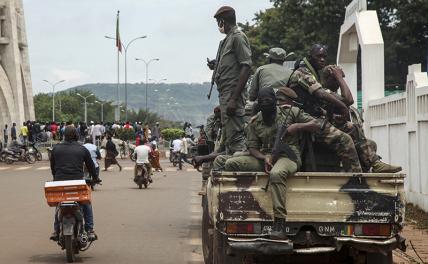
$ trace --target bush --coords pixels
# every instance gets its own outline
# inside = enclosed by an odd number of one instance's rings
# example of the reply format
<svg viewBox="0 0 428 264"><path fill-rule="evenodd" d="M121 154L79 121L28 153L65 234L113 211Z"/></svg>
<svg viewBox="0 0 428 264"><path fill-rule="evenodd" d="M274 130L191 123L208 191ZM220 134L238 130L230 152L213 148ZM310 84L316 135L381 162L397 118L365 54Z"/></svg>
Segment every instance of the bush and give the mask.
<svg viewBox="0 0 428 264"><path fill-rule="evenodd" d="M116 134L118 138L124 141L133 140L135 140L135 133L133 129L132 129L121 128L116 130Z"/></svg>
<svg viewBox="0 0 428 264"><path fill-rule="evenodd" d="M169 141L171 140L182 136L183 131L182 129L173 128L169 128L161 130L162 136L165 140Z"/></svg>

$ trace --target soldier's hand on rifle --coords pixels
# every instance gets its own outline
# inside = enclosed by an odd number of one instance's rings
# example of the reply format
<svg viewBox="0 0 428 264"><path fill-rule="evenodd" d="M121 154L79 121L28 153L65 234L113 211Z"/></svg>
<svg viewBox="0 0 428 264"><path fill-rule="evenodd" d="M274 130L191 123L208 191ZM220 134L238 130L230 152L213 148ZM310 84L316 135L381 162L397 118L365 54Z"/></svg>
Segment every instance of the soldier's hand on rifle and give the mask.
<svg viewBox="0 0 428 264"><path fill-rule="evenodd" d="M207 66L208 66L210 70L214 70L216 64L216 60L215 59L211 60L208 58L207 59Z"/></svg>
<svg viewBox="0 0 428 264"><path fill-rule="evenodd" d="M300 128L299 129L299 125L298 123L294 123L287 127L287 131L286 132L287 134L294 135L298 133Z"/></svg>
<svg viewBox="0 0 428 264"><path fill-rule="evenodd" d="M236 111L237 106L236 105L236 101L231 98L228 102L226 110L228 116L234 116Z"/></svg>

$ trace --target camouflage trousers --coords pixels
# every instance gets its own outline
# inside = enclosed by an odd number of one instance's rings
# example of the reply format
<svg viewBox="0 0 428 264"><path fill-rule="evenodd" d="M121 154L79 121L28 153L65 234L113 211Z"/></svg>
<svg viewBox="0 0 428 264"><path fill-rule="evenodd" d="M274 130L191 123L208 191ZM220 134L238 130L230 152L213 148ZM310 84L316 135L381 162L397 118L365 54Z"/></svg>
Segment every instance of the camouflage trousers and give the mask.
<svg viewBox="0 0 428 264"><path fill-rule="evenodd" d="M336 153L340 159L344 168L348 172L362 172L358 154L353 140L350 135L334 127L331 123L326 121L327 122L324 129L316 133L315 134L315 140L326 144L332 148ZM318 121L322 122L325 120L320 120Z"/></svg>
<svg viewBox="0 0 428 264"><path fill-rule="evenodd" d="M228 102L230 98L231 92L227 92L223 91L219 96L219 100L221 112L221 119L222 129L221 133L222 143L224 147L227 154L230 155L238 151L242 151L246 150L245 137L244 129L245 123L245 117L244 104L239 102L234 116L227 115L226 111Z"/></svg>
<svg viewBox="0 0 428 264"><path fill-rule="evenodd" d="M368 172L372 166L375 161L379 160L379 156L377 154L377 147L376 143L372 140L366 138L364 132L362 128L359 124L355 124L351 122L347 122L341 125L334 124L337 128L351 136L356 148L362 168L364 172Z"/></svg>
<svg viewBox="0 0 428 264"><path fill-rule="evenodd" d="M288 158L282 157L275 164L271 170L269 174L270 178L270 185L271 191L274 216L278 218L286 218L287 213L286 208L286 179L290 176L297 172L298 168L298 164ZM259 160L252 156L240 156L238 157L234 157L227 159L224 166L226 171L249 171L253 172L258 171L264 172L264 160Z"/></svg>

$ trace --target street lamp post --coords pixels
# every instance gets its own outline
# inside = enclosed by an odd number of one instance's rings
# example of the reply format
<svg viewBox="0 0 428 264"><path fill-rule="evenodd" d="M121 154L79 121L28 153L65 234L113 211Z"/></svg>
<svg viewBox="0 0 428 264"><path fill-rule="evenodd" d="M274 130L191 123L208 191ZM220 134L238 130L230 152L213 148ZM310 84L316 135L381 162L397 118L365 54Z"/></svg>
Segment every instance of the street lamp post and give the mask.
<svg viewBox="0 0 428 264"><path fill-rule="evenodd" d="M127 82L127 52L130 45L135 41L139 39L143 39L148 37L146 36L142 36L135 38L134 38L125 45L122 41L121 44L124 50L125 56L125 119L127 122L127 116L128 110L127 112L128 101ZM105 36L105 38L115 40L117 39L109 36ZM119 104L119 100L118 98L118 102Z"/></svg>
<svg viewBox="0 0 428 264"><path fill-rule="evenodd" d="M90 96L94 96L94 94L92 93L89 95L85 97L78 93L75 94L83 98L84 100L84 112L85 110L84 116L85 114L84 118L86 125L87 123L87 98L92 97Z"/></svg>
<svg viewBox="0 0 428 264"><path fill-rule="evenodd" d="M145 99L145 107L146 113L148 110L148 79L149 81L148 74L148 69L151 62L157 61L161 60L159 58L155 58L148 61L145 60L140 58L136 58L137 61L143 61L145 63L146 67L146 76Z"/></svg>
<svg viewBox="0 0 428 264"><path fill-rule="evenodd" d="M65 82L65 80L62 80L55 83L52 83L47 80L43 80L43 81L48 83L48 84L52 86L52 119L53 123L55 120L55 89L56 85L58 85L60 83Z"/></svg>
<svg viewBox="0 0 428 264"><path fill-rule="evenodd" d="M103 117L103 105L106 104L98 101L96 101L94 102L100 104L101 108L101 122L104 122Z"/></svg>

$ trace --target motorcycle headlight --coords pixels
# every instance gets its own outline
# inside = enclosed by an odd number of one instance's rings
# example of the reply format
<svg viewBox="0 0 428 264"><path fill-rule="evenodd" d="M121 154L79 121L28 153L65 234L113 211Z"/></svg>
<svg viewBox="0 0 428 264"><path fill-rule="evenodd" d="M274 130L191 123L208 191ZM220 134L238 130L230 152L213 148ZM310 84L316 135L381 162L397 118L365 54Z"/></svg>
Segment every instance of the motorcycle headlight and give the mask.
<svg viewBox="0 0 428 264"><path fill-rule="evenodd" d="M31 148L28 150L29 153L33 153L34 151L35 150Z"/></svg>

